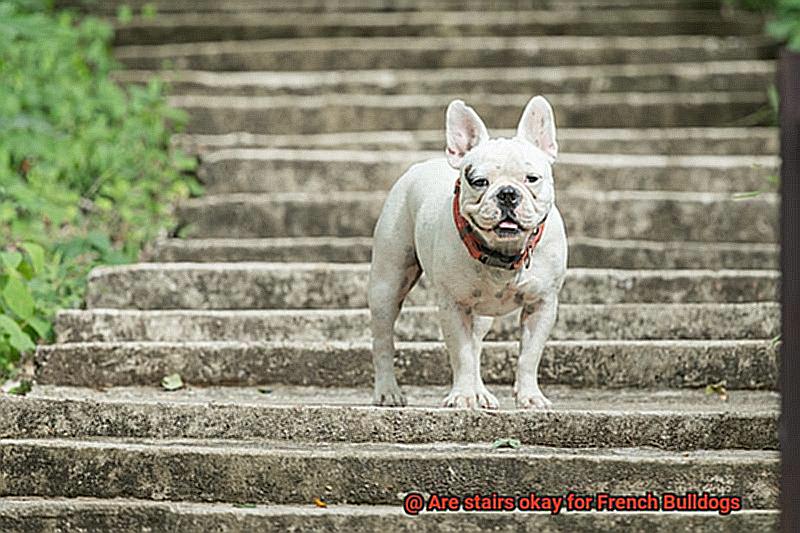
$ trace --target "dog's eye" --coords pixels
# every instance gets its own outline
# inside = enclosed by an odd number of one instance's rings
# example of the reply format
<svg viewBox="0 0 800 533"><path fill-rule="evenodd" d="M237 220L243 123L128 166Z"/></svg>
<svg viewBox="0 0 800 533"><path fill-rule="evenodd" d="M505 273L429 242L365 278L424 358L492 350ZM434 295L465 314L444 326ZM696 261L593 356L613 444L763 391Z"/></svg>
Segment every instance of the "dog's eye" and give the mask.
<svg viewBox="0 0 800 533"><path fill-rule="evenodd" d="M469 182L472 187L478 188L482 188L487 186L488 184L488 180L484 178L478 178Z"/></svg>
<svg viewBox="0 0 800 533"><path fill-rule="evenodd" d="M533 183L537 182L540 178L540 176L534 175L527 175L526 177L526 181L529 183Z"/></svg>

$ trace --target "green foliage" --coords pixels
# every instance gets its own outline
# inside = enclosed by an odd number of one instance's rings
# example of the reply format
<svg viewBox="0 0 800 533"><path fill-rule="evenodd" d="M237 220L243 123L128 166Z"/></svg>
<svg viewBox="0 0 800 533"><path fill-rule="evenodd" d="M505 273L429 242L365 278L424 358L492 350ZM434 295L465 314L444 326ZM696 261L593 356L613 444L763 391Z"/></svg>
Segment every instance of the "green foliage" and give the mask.
<svg viewBox="0 0 800 533"><path fill-rule="evenodd" d="M745 10L763 13L770 13L775 9L780 0L726 0L726 3Z"/></svg>
<svg viewBox="0 0 800 533"><path fill-rule="evenodd" d="M141 15L146 20L152 20L156 18L157 14L157 9L155 5L151 3L149 3L142 6Z"/></svg>
<svg viewBox="0 0 800 533"><path fill-rule="evenodd" d="M786 43L788 48L794 51L800 51L800 0L778 0L773 20L767 23L767 32L772 36L781 41Z"/></svg>
<svg viewBox="0 0 800 533"><path fill-rule="evenodd" d="M117 11L117 18L120 23L125 24L130 23L133 19L134 15L132 10L129 6L125 5L120 5Z"/></svg>
<svg viewBox="0 0 800 533"><path fill-rule="evenodd" d="M786 44L788 48L794 51L800 51L800 0L726 0L728 4L747 10L761 13L766 15L770 18L766 25L766 33Z"/></svg>
<svg viewBox="0 0 800 533"><path fill-rule="evenodd" d="M163 84L154 81L145 87L121 88L109 78L116 65L109 50L113 32L109 25L95 18L79 19L71 14L52 11L43 0L0 0L0 115L0 249L4 263L0 264L0 374L38 339L49 340L51 320L56 308L76 305L82 300L85 273L95 265L136 261L143 245L173 223L170 206L199 187L187 172L194 169L195 160L168 150L170 134L186 120L182 113L167 107Z"/></svg>
<svg viewBox="0 0 800 533"><path fill-rule="evenodd" d="M18 359L20 353L32 350L39 339L49 340L52 333L49 319L59 302L58 295L53 291L57 287L58 259L47 260L45 250L36 243L24 243L20 250L12 249L0 252L0 375L10 371L12 363Z"/></svg>

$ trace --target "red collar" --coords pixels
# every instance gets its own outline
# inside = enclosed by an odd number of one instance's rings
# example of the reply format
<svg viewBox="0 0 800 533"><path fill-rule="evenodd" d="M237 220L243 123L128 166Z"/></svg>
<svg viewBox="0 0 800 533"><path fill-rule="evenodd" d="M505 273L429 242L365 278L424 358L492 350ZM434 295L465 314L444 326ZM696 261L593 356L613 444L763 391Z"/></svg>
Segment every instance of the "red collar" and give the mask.
<svg viewBox="0 0 800 533"><path fill-rule="evenodd" d="M530 256L542 237L547 216L535 227L528 238L527 244L519 254L509 256L490 249L486 246L465 217L461 215L459 202L460 194L460 176L455 183L453 203L452 209L454 221L460 237L471 257L486 265L513 270L519 269L523 264L527 268L530 262Z"/></svg>

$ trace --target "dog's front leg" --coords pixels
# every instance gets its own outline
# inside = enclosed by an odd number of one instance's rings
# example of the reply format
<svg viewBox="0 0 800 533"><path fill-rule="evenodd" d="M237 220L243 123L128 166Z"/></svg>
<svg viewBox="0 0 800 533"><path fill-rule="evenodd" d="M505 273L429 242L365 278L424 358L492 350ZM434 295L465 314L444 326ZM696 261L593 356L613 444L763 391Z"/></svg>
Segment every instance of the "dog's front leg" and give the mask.
<svg viewBox="0 0 800 533"><path fill-rule="evenodd" d="M439 312L441 328L450 359L453 376L453 388L442 404L447 407L497 409L499 405L496 397L489 392L482 380L480 372L480 354L482 338L489 329L486 325L491 325L491 320L476 316L468 309L452 301L441 303Z"/></svg>
<svg viewBox="0 0 800 533"><path fill-rule="evenodd" d="M520 353L514 389L515 399L517 408L526 409L545 409L551 407L551 402L544 396L539 387L538 380L538 369L546 341L556 320L558 300L557 294L538 301L534 304L526 304L523 308L521 315L522 332L520 342Z"/></svg>

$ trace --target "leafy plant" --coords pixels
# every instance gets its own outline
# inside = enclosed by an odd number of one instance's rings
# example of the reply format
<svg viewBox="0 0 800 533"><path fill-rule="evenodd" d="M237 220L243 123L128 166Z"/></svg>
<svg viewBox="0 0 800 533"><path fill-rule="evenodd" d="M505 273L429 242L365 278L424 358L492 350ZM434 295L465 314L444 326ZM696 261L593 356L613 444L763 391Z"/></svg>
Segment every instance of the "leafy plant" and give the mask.
<svg viewBox="0 0 800 533"><path fill-rule="evenodd" d="M800 0L727 0L728 4L750 11L754 11L767 15L769 19L766 25L766 33L784 43L790 49L794 51L800 51Z"/></svg>
<svg viewBox="0 0 800 533"><path fill-rule="evenodd" d="M120 23L125 24L129 23L133 20L134 16L133 10L129 6L125 5L119 5L117 12L117 19Z"/></svg>
<svg viewBox="0 0 800 533"><path fill-rule="evenodd" d="M800 51L800 0L778 0L775 10L773 19L767 25L767 31L770 35L783 42L785 42L788 48L795 51Z"/></svg>
<svg viewBox="0 0 800 533"><path fill-rule="evenodd" d="M0 377L34 342L50 340L50 323L57 308L77 306L82 300L86 273L96 265L136 261L144 245L175 223L170 206L178 199L200 191L191 173L196 164L194 159L169 149L169 138L185 121L185 114L166 105L165 86L156 80L145 86L119 87L109 76L118 67L109 51L114 31L108 23L91 17L79 19L71 13L54 11L44 0L0 0L0 133L0 276Z"/></svg>
<svg viewBox="0 0 800 533"><path fill-rule="evenodd" d="M49 282L53 274L53 263L47 264L44 249L37 244L27 243L22 246L22 251L15 250L0 252L0 374L9 372L11 363L16 361L21 353L32 350L39 339L49 339L52 330L48 319L52 312L53 299L49 297Z"/></svg>
<svg viewBox="0 0 800 533"><path fill-rule="evenodd" d="M157 9L155 5L151 3L142 5L141 14L144 19L148 20L152 20L156 18L157 14Z"/></svg>

